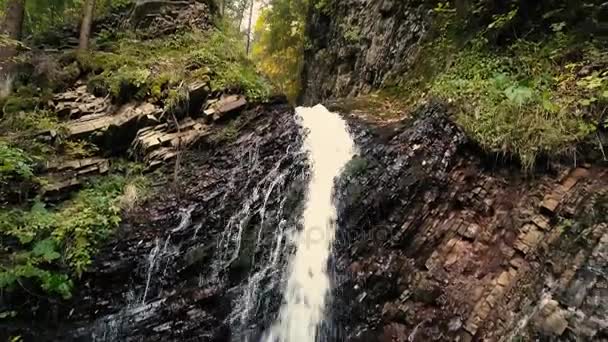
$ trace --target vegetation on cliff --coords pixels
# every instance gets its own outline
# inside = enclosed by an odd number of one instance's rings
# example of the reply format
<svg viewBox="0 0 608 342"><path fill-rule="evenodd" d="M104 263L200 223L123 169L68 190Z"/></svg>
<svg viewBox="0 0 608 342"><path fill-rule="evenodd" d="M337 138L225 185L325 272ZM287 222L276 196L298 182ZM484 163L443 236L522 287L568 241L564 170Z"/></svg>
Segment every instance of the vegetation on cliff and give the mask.
<svg viewBox="0 0 608 342"><path fill-rule="evenodd" d="M606 27L608 12L605 2L595 0L577 1L554 0L532 1L513 0L505 1L481 0L424 1L413 4L395 1L349 3L335 0L318 0L312 2L306 51L311 60L305 67L304 77L315 84L308 87L303 97L309 102L354 95L362 98L350 103L369 104L368 114L377 115L380 120L393 119L412 112L423 103L437 99L452 105L454 118L474 142L491 155L520 164L524 170L530 170L539 160L601 160L606 122L605 110L608 99Z"/></svg>
<svg viewBox="0 0 608 342"><path fill-rule="evenodd" d="M594 137L598 129L605 129L608 98L608 52L604 41L593 34L600 24L598 20L599 4L592 2L568 3L557 1L545 1L534 6L518 1L511 1L501 5L490 1L477 1L467 4L456 2L439 2L435 8L434 30L422 44L412 70L391 93L401 95L408 94L407 101L417 103L421 100L435 97L456 105L456 120L479 145L490 152L518 158L524 169L531 169L540 155L551 158L565 156L577 158L576 145L590 137Z"/></svg>
<svg viewBox="0 0 608 342"><path fill-rule="evenodd" d="M187 6L207 12L202 16L179 18L200 25L196 27L171 26L158 34L153 27L123 25L109 29L103 22L106 15L131 20L120 13L132 13L134 3L124 0L97 0L95 14L98 22L86 44L69 48L37 50L38 44L73 39L77 30L64 28L76 27L85 1L58 0L52 2L29 0L24 2L23 41L16 41L21 37L0 35L0 47L10 47L11 65L8 85L0 95L0 238L0 290L36 297L58 296L68 298L76 281L89 266L97 250L119 224L125 211L132 207L148 185L142 165L123 161L126 153L106 150L91 137L75 138L67 133L71 115L60 114L53 102L57 95L83 84L101 101L111 100L110 108L119 108L123 103L145 101L163 110L162 121L179 111L189 100L190 84L203 84L205 93L215 97L225 94L241 94L253 101L262 101L270 95L270 85L257 73L253 63L246 56L243 36L237 28L218 17L212 17L206 4L194 2ZM111 160L110 171L101 176L89 177L74 191L70 190L57 198L48 196L44 189L52 180L47 175L49 165L92 157ZM15 313L0 306L0 318L10 317ZM0 18L5 18L4 8L11 0L0 0ZM57 39L59 34L70 38Z"/></svg>
<svg viewBox="0 0 608 342"><path fill-rule="evenodd" d="M210 82L211 91L226 91L243 93L252 100L262 100L269 95L270 90L265 80L257 74L252 63L247 60L241 38L234 28L228 25L207 32L188 32L162 38L142 41L128 36L108 44L106 51L99 51L77 56L79 65L91 75L88 81L89 90L100 95L110 94L115 101L125 102L133 98L142 99L151 97L156 100L173 101L179 92L180 84L188 84L195 81Z"/></svg>
<svg viewBox="0 0 608 342"><path fill-rule="evenodd" d="M107 177L103 177L93 181L69 200L57 205L46 204L38 199L29 207L4 209L0 211L0 230L7 249L2 251L5 255L0 273L0 288L10 290L20 287L32 292L32 286L38 286L43 290L66 298L70 297L73 284L72 278L78 277L85 271L98 247L119 224L121 217L121 196L124 196L124 189L127 183L137 187L145 186L145 179L140 176L123 176L118 173Z"/></svg>

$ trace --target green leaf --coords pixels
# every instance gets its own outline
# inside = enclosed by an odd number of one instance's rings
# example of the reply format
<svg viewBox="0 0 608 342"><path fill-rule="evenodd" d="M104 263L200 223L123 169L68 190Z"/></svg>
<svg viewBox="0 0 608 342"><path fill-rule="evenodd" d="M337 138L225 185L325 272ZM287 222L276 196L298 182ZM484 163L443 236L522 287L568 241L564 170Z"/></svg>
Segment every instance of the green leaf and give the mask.
<svg viewBox="0 0 608 342"><path fill-rule="evenodd" d="M44 280L42 286L45 290L50 292L54 292L60 295L65 299L71 298L71 291L73 284L67 275L62 274L50 273Z"/></svg>
<svg viewBox="0 0 608 342"><path fill-rule="evenodd" d="M507 88L504 92L507 98L512 102L518 105L523 105L527 102L532 99L533 93L532 89L522 86L512 86Z"/></svg>
<svg viewBox="0 0 608 342"><path fill-rule="evenodd" d="M0 320L3 319L16 317L17 313L16 311L3 311L5 312L0 312Z"/></svg>
<svg viewBox="0 0 608 342"><path fill-rule="evenodd" d="M558 112L560 107L548 99L543 98L542 103L543 107L546 111L554 113Z"/></svg>
<svg viewBox="0 0 608 342"><path fill-rule="evenodd" d="M13 272L7 271L3 271L1 272L0 273L0 289L4 289L10 287L16 282L17 278Z"/></svg>
<svg viewBox="0 0 608 342"><path fill-rule="evenodd" d="M38 242L34 247L33 251L34 255L41 257L48 262L58 259L61 255L56 250L56 244L55 240L51 238L46 239Z"/></svg>
<svg viewBox="0 0 608 342"><path fill-rule="evenodd" d="M564 22L561 22L557 23L551 24L551 27L554 32L559 32L563 30L566 25L566 23Z"/></svg>

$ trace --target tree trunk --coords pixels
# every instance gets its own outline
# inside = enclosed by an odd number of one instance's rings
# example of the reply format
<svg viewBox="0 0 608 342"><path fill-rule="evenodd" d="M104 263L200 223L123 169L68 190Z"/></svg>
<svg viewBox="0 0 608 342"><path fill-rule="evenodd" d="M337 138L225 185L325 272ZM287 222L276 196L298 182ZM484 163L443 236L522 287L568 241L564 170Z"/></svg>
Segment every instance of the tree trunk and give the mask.
<svg viewBox="0 0 608 342"><path fill-rule="evenodd" d="M23 22L24 16L25 0L8 0L6 8L5 16L0 24L0 33L6 35L13 40L21 40ZM10 74L12 73L13 63L11 59L16 56L17 50L15 46L10 45L8 46L0 46L0 93L6 93L10 92Z"/></svg>
<svg viewBox="0 0 608 342"><path fill-rule="evenodd" d="M470 6L469 0L457 0L455 1L456 5L456 11L459 18L464 18L467 16Z"/></svg>
<svg viewBox="0 0 608 342"><path fill-rule="evenodd" d="M251 39L252 27L252 21L254 4L255 0L250 0L249 17L248 23L247 38L247 47L246 51L248 55L250 52Z"/></svg>
<svg viewBox="0 0 608 342"><path fill-rule="evenodd" d="M243 3L239 3L237 10L238 10L238 19L237 19L239 31L240 30L243 28L243 23L245 12L247 8L247 2L245 1L241 2Z"/></svg>
<svg viewBox="0 0 608 342"><path fill-rule="evenodd" d="M79 48L80 51L87 51L89 44L90 36L94 13L95 7L95 0L86 0L83 9L83 17L81 29L80 31Z"/></svg>

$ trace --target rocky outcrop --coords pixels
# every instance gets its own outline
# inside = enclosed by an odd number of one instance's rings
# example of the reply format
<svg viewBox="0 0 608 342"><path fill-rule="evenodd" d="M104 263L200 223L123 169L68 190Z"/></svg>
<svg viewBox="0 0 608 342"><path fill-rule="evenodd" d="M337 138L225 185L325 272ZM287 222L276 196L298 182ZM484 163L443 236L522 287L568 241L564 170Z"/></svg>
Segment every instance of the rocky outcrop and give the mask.
<svg viewBox="0 0 608 342"><path fill-rule="evenodd" d="M160 125L148 127L139 130L130 148L131 155L137 160L143 161L148 167L157 167L169 161L177 156L180 152L190 147L204 137L210 134L211 127L205 123L204 119L195 120L189 117L179 122L178 125L166 123Z"/></svg>
<svg viewBox="0 0 608 342"><path fill-rule="evenodd" d="M325 7L313 9L307 23L306 35L310 42L305 53L305 65L303 75L303 102L312 104L329 99L356 95L386 86L399 80L412 65L419 43L429 28L430 24L432 4L417 1L371 0L348 0L346 1L327 1Z"/></svg>
<svg viewBox="0 0 608 342"><path fill-rule="evenodd" d="M206 103L206 108L204 112L209 121L217 121L222 119L228 114L241 110L248 104L244 96L238 95L229 95L219 99L215 99L211 100Z"/></svg>
<svg viewBox="0 0 608 342"><path fill-rule="evenodd" d="M110 166L110 160L105 158L96 157L79 159L69 160L63 160L48 162L45 168L46 173L44 177L45 181L42 187L42 194L46 197L52 197L66 194L70 191L80 186L87 177L94 175L102 175L108 173Z"/></svg>
<svg viewBox="0 0 608 342"><path fill-rule="evenodd" d="M51 109L55 111L60 118L67 119L77 119L83 116L89 115L106 113L112 105L111 101L108 97L104 98L95 96L87 91L86 85L80 85L73 90L62 93L56 94L53 98Z"/></svg>
<svg viewBox="0 0 608 342"><path fill-rule="evenodd" d="M336 286L333 313L334 324L341 333L337 340L354 341L416 341L527 340L544 339L569 341L605 338L607 312L605 302L606 269L605 253L608 170L596 167L563 168L560 172L522 179L517 170L491 169L466 142L463 135L442 113L441 107L432 106L417 113L421 118L410 126L404 122L376 129L376 134L360 130L361 124L353 125L362 149L355 168L351 168L340 180L338 196L340 229L335 258Z"/></svg>
<svg viewBox="0 0 608 342"><path fill-rule="evenodd" d="M280 277L290 250L288 236L295 231L306 173L305 156L299 152L302 142L301 133L291 106L282 102L252 107L224 126L212 126L211 133L198 142L199 149L183 151L181 169L173 169L175 180L164 184L158 195L129 212L113 238L105 244L75 290L73 300L57 303L45 297L28 297L28 309L15 320L0 322L0 339L19 333L26 341L193 341L241 341L261 333L272 321L280 303ZM230 137L222 135L222 130L230 128ZM35 317L37 324L30 324Z"/></svg>
<svg viewBox="0 0 608 342"><path fill-rule="evenodd" d="M160 35L169 34L191 30L206 30L212 27L213 17L217 11L217 6L214 0L144 0L140 1L125 2L119 6L114 5L111 11L94 20L92 30L93 40L101 32L114 32L116 28L134 30L142 37L156 37ZM60 50L73 49L78 48L79 25L68 24L42 33L33 40L32 44L38 49L49 53Z"/></svg>
<svg viewBox="0 0 608 342"><path fill-rule="evenodd" d="M216 10L214 1L188 0L175 1L157 0L146 0L144 1L137 1L129 18L128 24L136 28L144 28L147 33L152 36L164 35L186 30L206 30L210 28L212 23L212 15Z"/></svg>

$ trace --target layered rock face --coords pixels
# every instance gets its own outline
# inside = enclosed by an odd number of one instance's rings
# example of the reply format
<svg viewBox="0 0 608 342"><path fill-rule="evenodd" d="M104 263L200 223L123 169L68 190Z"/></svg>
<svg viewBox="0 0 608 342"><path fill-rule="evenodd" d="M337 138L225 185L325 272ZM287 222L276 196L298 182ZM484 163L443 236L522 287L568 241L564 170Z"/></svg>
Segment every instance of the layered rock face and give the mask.
<svg viewBox="0 0 608 342"><path fill-rule="evenodd" d="M99 253L83 278L71 301L58 304L43 299L31 310L31 317L23 317L7 326L0 326L0 336L18 333L27 341L236 341L261 333L271 322L280 302L280 279L290 245L277 237L295 230L306 172L305 156L299 152L303 140L292 106L280 102L257 106L241 113L238 118L222 126L217 124L208 136L183 155L173 171L178 179L174 182L161 182L165 190L127 213L120 228Z"/></svg>
<svg viewBox="0 0 608 342"><path fill-rule="evenodd" d="M463 133L447 119L441 107L431 106L419 111L421 118L412 124L401 123L368 131L357 128L361 152L356 168L347 171L338 184L339 222L340 229L335 258L336 276L333 321L339 334L335 339L347 341L461 341L482 340L499 341L543 339L566 341L588 340L606 338L608 313L606 303L607 237L608 181L606 168L587 166L565 168L555 174L546 174L530 179L522 178L516 170L490 170L467 144Z"/></svg>
<svg viewBox="0 0 608 342"><path fill-rule="evenodd" d="M400 122L372 122L374 115L363 110L348 116L361 151L338 182L336 203L339 207L339 229L332 266L335 272L331 322L336 341L575 341L608 339L608 286L606 243L608 236L608 169L595 165L554 165L551 170L527 175L484 154L468 142L464 134L452 121L446 108L439 105L427 105ZM384 87L406 76L421 41L431 26L428 4L422 1L345 1L331 1L324 8L312 10L307 30L311 45L307 47L302 100L307 104L338 99L334 110L341 111L340 98L359 95Z"/></svg>
<svg viewBox="0 0 608 342"><path fill-rule="evenodd" d="M429 5L422 1L368 0L346 0L344 1L330 1L320 10L313 10L307 25L307 35L309 42L305 55L306 62L303 74L303 102L310 104L331 98L337 98L365 93L389 84L403 75L411 65L420 41L430 26Z"/></svg>

